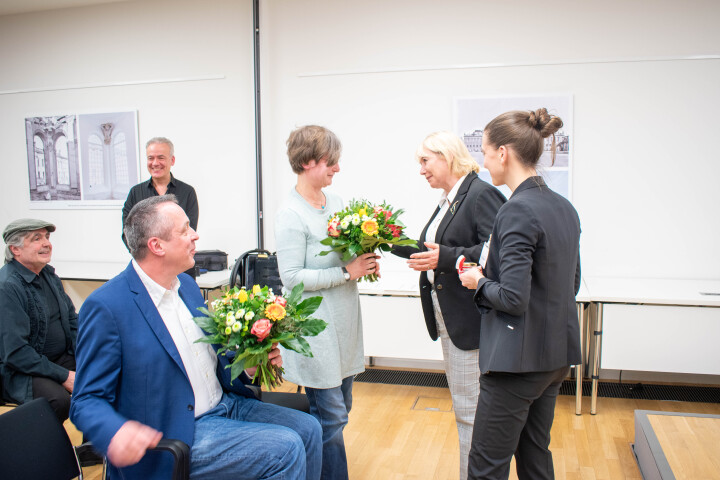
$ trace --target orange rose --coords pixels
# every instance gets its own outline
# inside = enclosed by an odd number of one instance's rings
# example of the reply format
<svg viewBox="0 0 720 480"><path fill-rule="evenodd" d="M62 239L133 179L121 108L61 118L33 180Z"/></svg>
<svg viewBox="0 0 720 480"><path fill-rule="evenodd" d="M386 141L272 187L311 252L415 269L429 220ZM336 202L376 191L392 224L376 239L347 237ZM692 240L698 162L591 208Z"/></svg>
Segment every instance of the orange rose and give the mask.
<svg viewBox="0 0 720 480"><path fill-rule="evenodd" d="M266 307L265 311L265 315L271 320L275 321L283 319L286 315L286 311L283 306L277 303L272 303Z"/></svg>

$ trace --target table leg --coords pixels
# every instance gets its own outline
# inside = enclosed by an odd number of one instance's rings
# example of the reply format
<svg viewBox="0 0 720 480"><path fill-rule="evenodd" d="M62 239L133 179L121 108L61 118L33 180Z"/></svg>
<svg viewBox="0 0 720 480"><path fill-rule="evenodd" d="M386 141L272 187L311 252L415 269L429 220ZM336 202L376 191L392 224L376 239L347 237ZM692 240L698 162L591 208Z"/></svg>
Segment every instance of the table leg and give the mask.
<svg viewBox="0 0 720 480"><path fill-rule="evenodd" d="M590 413L594 415L597 413L597 392L601 359L602 338L603 320L603 303L598 303L597 308L594 332L594 352L592 376L591 408Z"/></svg>
<svg viewBox="0 0 720 480"><path fill-rule="evenodd" d="M584 326L585 304L581 302L577 303L579 325L580 329L581 353L581 362L579 365L575 365L576 385L576 415L582 415L582 384L584 368L585 350L586 341L584 337Z"/></svg>

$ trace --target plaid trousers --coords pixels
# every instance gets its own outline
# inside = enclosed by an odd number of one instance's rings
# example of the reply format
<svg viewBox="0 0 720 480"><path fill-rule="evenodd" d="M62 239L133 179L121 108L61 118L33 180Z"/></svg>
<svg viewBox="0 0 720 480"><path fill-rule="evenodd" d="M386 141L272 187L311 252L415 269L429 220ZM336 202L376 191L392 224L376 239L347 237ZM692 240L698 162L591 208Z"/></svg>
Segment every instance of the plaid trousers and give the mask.
<svg viewBox="0 0 720 480"><path fill-rule="evenodd" d="M473 427L480 389L479 349L466 351L457 348L452 342L447 332L436 293L432 289L431 296L436 320L437 330L442 344L444 366L454 409L459 438L460 480L466 480L468 472L468 459L472 438Z"/></svg>

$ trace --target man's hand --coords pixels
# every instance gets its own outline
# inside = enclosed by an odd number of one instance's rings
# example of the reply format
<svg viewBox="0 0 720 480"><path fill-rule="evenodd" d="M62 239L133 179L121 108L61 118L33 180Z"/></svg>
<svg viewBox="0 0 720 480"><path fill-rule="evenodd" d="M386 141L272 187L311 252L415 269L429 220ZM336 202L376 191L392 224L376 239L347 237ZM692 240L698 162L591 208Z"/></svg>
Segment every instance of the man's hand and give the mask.
<svg viewBox="0 0 720 480"><path fill-rule="evenodd" d="M423 244L429 249L426 251L412 254L407 262L408 266L414 270L421 271L433 270L437 268L439 257L439 247L438 243L426 242Z"/></svg>
<svg viewBox="0 0 720 480"><path fill-rule="evenodd" d="M62 385L69 393L73 392L75 376L75 371L69 371L69 373L67 379L62 384Z"/></svg>
<svg viewBox="0 0 720 480"><path fill-rule="evenodd" d="M278 344L274 343L268 355L271 364L281 368L283 364L283 362L280 350L278 348ZM245 373L251 378L253 377L257 369L257 366L253 366L255 367L246 368Z"/></svg>
<svg viewBox="0 0 720 480"><path fill-rule="evenodd" d="M466 271L459 275L462 285L469 289L474 290L476 289L480 279L484 277L482 271L479 267L477 268L473 268Z"/></svg>
<svg viewBox="0 0 720 480"><path fill-rule="evenodd" d="M142 459L148 449L156 446L162 437L162 433L148 426L132 420L125 422L112 438L108 448L107 457L112 464L117 467L123 467L136 464Z"/></svg>

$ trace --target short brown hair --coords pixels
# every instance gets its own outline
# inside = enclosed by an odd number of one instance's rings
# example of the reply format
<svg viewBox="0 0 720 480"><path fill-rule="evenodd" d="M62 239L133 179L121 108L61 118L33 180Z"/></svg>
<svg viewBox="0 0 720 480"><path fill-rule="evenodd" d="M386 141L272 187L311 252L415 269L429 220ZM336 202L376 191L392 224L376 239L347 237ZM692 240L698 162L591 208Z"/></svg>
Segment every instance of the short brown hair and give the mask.
<svg viewBox="0 0 720 480"><path fill-rule="evenodd" d="M489 144L496 148L504 145L512 147L521 163L526 167L535 168L543 152L544 146L544 138L553 135L552 149L551 153L553 165L555 157L555 132L564 125L559 116L550 115L545 107L533 111L512 111L501 114L487 124L483 132L483 136Z"/></svg>
<svg viewBox="0 0 720 480"><path fill-rule="evenodd" d="M314 125L307 125L292 131L286 143L287 147L287 153L290 164L294 173L300 174L304 171L303 166L313 160L317 161L326 160L328 166L332 166L338 163L342 149L341 144L337 136L331 131L325 127Z"/></svg>

